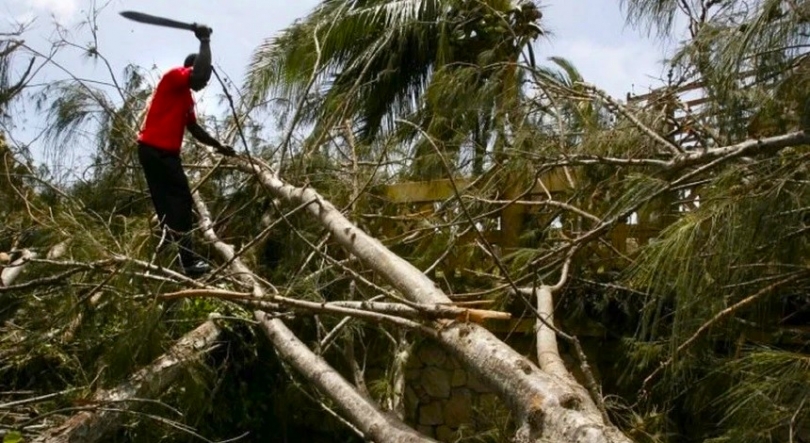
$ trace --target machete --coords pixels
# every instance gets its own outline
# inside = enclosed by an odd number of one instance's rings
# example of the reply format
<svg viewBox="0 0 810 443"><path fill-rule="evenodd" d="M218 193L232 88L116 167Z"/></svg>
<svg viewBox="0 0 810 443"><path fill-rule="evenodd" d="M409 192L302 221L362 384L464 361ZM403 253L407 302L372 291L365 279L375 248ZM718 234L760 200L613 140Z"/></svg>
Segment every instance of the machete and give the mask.
<svg viewBox="0 0 810 443"><path fill-rule="evenodd" d="M143 23L161 26L174 28L194 31L197 27L197 23L187 23L178 21L171 19L133 11L124 11L119 14L131 20Z"/></svg>

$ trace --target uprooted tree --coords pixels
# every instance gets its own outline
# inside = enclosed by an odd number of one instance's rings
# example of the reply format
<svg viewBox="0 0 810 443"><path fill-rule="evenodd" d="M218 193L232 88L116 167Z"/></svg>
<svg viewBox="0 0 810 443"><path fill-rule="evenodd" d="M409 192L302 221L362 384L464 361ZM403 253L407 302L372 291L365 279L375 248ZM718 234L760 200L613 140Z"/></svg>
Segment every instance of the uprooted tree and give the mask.
<svg viewBox="0 0 810 443"><path fill-rule="evenodd" d="M807 152L806 113L805 2L627 1L630 20L667 34L676 16L687 21L690 37L671 60L671 75L659 90L621 102L588 83L564 57L539 62L530 45L544 31L534 3L435 1L329 1L257 49L240 95L222 86L232 113L214 121L242 154L226 159L187 145L185 157L199 215L199 233L217 270L207 277L192 281L173 271L172 255L155 223L132 152L139 115L151 91L141 68L128 67L111 89L71 78L39 90L53 150L87 132L98 145L90 173L65 184L32 167L12 138L2 144L2 274L0 320L0 429L5 439L49 442L249 439L405 441L560 441L581 442L729 440L800 441L810 434L807 333L810 298L806 295ZM265 113L277 116L278 128L259 126ZM21 39L14 50L37 55Z"/></svg>

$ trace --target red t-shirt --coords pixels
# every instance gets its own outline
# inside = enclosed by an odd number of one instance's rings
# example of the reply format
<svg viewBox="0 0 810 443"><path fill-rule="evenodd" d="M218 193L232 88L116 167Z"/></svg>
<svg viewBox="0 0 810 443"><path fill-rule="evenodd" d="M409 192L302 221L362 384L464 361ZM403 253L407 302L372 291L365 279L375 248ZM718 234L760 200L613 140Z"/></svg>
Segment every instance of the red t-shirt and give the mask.
<svg viewBox="0 0 810 443"><path fill-rule="evenodd" d="M151 146L173 152L179 152L182 144L185 128L188 123L196 121L193 100L190 87L190 80L192 68L178 67L170 70L163 75L158 84L148 105L146 117L138 137L138 141Z"/></svg>

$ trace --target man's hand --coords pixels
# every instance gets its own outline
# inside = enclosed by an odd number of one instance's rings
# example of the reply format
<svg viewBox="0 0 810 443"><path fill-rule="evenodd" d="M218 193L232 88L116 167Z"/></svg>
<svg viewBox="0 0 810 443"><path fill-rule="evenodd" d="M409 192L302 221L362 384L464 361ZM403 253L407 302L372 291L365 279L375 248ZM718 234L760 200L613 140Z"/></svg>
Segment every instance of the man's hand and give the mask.
<svg viewBox="0 0 810 443"><path fill-rule="evenodd" d="M235 156L236 154L235 150L230 146L226 145L220 145L217 149L219 153L225 156Z"/></svg>
<svg viewBox="0 0 810 443"><path fill-rule="evenodd" d="M210 37L213 31L212 28L202 24L193 23L194 33L197 38L202 41L206 41L210 40Z"/></svg>

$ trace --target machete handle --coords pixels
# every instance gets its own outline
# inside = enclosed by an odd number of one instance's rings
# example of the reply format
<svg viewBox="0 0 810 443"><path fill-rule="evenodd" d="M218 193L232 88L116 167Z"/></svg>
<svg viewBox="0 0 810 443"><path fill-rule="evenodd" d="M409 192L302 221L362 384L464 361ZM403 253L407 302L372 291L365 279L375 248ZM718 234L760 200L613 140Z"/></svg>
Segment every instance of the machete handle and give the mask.
<svg viewBox="0 0 810 443"><path fill-rule="evenodd" d="M209 34L205 37L211 38L210 37L213 33L213 29L209 26L203 24L195 23L190 24L192 25L192 32L193 30L195 34L199 39L199 35L197 33L198 29L203 28L207 29Z"/></svg>

